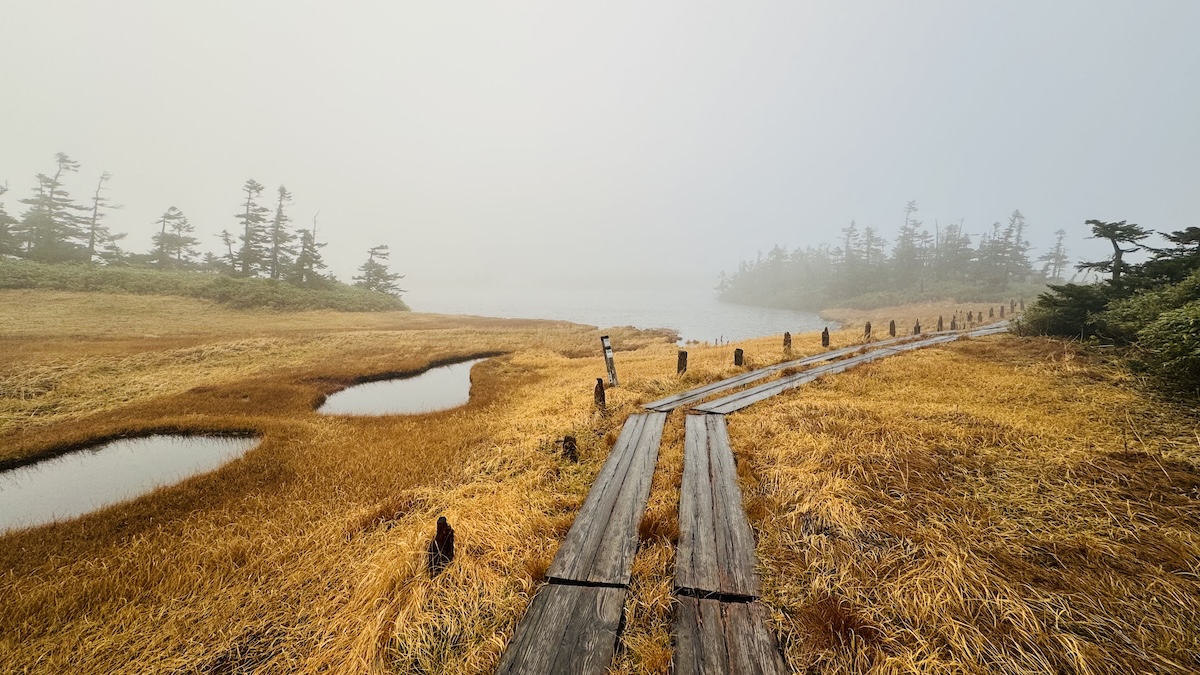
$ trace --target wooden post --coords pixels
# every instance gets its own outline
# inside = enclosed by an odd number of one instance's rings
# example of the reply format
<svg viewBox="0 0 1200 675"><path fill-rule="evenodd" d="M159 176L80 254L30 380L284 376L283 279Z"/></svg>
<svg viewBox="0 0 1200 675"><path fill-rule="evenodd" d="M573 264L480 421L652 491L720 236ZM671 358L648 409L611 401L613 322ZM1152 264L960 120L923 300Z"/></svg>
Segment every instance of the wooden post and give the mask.
<svg viewBox="0 0 1200 675"><path fill-rule="evenodd" d="M609 386L614 387L618 386L617 374L615 368L614 358L610 340L608 335L601 336L609 382Z"/></svg>
<svg viewBox="0 0 1200 675"><path fill-rule="evenodd" d="M944 328L943 322L943 318L940 314L937 319L936 328L937 332L942 332Z"/></svg>
<svg viewBox="0 0 1200 675"><path fill-rule="evenodd" d="M872 327L870 321L866 321L864 328L864 339L868 341L870 340L871 336Z"/></svg>
<svg viewBox="0 0 1200 675"><path fill-rule="evenodd" d="M792 346L792 337L790 332L785 332L783 338L783 346L786 351L790 351Z"/></svg>
<svg viewBox="0 0 1200 675"><path fill-rule="evenodd" d="M999 318L1003 319L1005 316L1005 309L1004 305L1000 305L999 308Z"/></svg>
<svg viewBox="0 0 1200 675"><path fill-rule="evenodd" d="M1019 300L1019 308L1022 313L1025 309L1024 302L1023 298Z"/></svg>
<svg viewBox="0 0 1200 675"><path fill-rule="evenodd" d="M957 320L957 316L953 316L951 321L950 328L951 331L957 331L958 329Z"/></svg>
<svg viewBox="0 0 1200 675"><path fill-rule="evenodd" d="M677 357L677 374L684 374L687 370L688 352L684 350L679 350Z"/></svg>
<svg viewBox="0 0 1200 675"><path fill-rule="evenodd" d="M734 357L733 362L735 366L742 366L744 362L744 351L740 348L734 349Z"/></svg>
<svg viewBox="0 0 1200 675"><path fill-rule="evenodd" d="M568 435L564 437L562 444L563 448L563 454L564 458L572 462L578 462L577 440L574 436Z"/></svg>
<svg viewBox="0 0 1200 675"><path fill-rule="evenodd" d="M606 397L603 378L596 378L596 383L594 393L594 398L596 407L602 410L606 408Z"/></svg>
<svg viewBox="0 0 1200 675"><path fill-rule="evenodd" d="M967 320L969 324L974 322L974 318L973 311L969 311L967 316Z"/></svg>
<svg viewBox="0 0 1200 675"><path fill-rule="evenodd" d="M830 341L828 328L826 326L822 332L821 337L821 341L822 347L829 347Z"/></svg>
<svg viewBox="0 0 1200 675"><path fill-rule="evenodd" d="M435 577L448 566L454 557L454 543L455 535L446 518L443 516L438 518L435 536L428 546L428 561L430 576Z"/></svg>
<svg viewBox="0 0 1200 675"><path fill-rule="evenodd" d="M988 314L988 318L994 318L994 308L990 307L989 306Z"/></svg>
<svg viewBox="0 0 1200 675"><path fill-rule="evenodd" d="M913 333L913 335L920 335L921 331L921 327L918 319L914 326Z"/></svg>
<svg viewBox="0 0 1200 675"><path fill-rule="evenodd" d="M894 320L891 320L889 324L889 337L896 337L896 324Z"/></svg>
<svg viewBox="0 0 1200 675"><path fill-rule="evenodd" d="M1016 310L1016 301L1012 299L1010 299L1010 304L1009 309L1010 313Z"/></svg>

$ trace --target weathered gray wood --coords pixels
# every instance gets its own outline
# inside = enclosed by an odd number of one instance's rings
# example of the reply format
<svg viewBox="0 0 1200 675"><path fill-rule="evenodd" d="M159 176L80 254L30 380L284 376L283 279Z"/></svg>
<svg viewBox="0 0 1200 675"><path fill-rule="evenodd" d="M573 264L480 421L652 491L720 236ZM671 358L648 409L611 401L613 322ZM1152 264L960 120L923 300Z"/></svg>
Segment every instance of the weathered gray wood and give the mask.
<svg viewBox="0 0 1200 675"><path fill-rule="evenodd" d="M602 378L596 378L596 384L594 388L594 402L597 408L603 410L606 406L606 394Z"/></svg>
<svg viewBox="0 0 1200 675"><path fill-rule="evenodd" d="M614 355L609 336L604 334L601 339L608 376L609 382L609 386L614 387L618 387L618 382L614 359Z"/></svg>
<svg viewBox="0 0 1200 675"><path fill-rule="evenodd" d="M827 348L830 344L830 339L829 332L826 326L821 333L821 341L822 347Z"/></svg>
<svg viewBox="0 0 1200 675"><path fill-rule="evenodd" d="M696 406L694 410L702 412L718 414L728 414L780 393L813 381L823 376L842 372L856 366L895 354L914 350L955 340L961 337L976 337L993 334L1007 330L1007 322L1001 322L964 333L946 333L902 344L881 348L823 366L818 366L802 372L740 391L730 395Z"/></svg>
<svg viewBox="0 0 1200 675"><path fill-rule="evenodd" d="M626 592L625 588L568 585L551 583L543 587L535 596L502 658L497 670L498 674L519 673L523 675L550 674L603 673L607 671L615 651Z"/></svg>
<svg viewBox="0 0 1200 675"><path fill-rule="evenodd" d="M734 350L733 364L736 366L742 366L744 361L744 352L740 347Z"/></svg>
<svg viewBox="0 0 1200 675"><path fill-rule="evenodd" d="M686 597L679 597L674 620L675 648L672 671L678 675L743 674L772 675L790 673L769 623L769 611L759 603L726 603L715 600Z"/></svg>
<svg viewBox="0 0 1200 675"><path fill-rule="evenodd" d="M677 546L676 559L675 585L680 588L711 588L719 583L715 573L717 563L714 534L712 492L710 484L711 472L709 466L708 440L705 415L690 415L685 418L685 450L683 479L681 485L679 514L680 536Z"/></svg>
<svg viewBox="0 0 1200 675"><path fill-rule="evenodd" d="M784 369L800 367L831 360L866 349L875 349L910 339L907 335L898 338L880 341L866 345L856 345L772 365L669 396L643 405L644 409L667 412L730 389L746 385L767 378Z"/></svg>
<svg viewBox="0 0 1200 675"><path fill-rule="evenodd" d="M679 350L677 356L677 374L684 374L687 370L688 352L684 350Z"/></svg>
<svg viewBox="0 0 1200 675"><path fill-rule="evenodd" d="M675 587L708 595L758 597L761 583L755 570L755 546L753 533L745 516L735 465L723 418L717 415L689 415L685 422L685 453L679 512L680 534L676 556Z"/></svg>
<svg viewBox="0 0 1200 675"><path fill-rule="evenodd" d="M706 415L709 461L713 495L715 528L719 579L719 587L714 590L722 595L756 597L760 594L760 583L755 568L755 539L744 510L742 494L738 485L735 461L729 442L724 417L719 415Z"/></svg>
<svg viewBox="0 0 1200 675"><path fill-rule="evenodd" d="M891 320L889 324L889 333L890 337L896 337L896 325L894 320Z"/></svg>
<svg viewBox="0 0 1200 675"><path fill-rule="evenodd" d="M638 529L648 496L666 415L662 413L643 413L630 417L547 572L547 576L553 579L610 584L629 584L638 539Z"/></svg>

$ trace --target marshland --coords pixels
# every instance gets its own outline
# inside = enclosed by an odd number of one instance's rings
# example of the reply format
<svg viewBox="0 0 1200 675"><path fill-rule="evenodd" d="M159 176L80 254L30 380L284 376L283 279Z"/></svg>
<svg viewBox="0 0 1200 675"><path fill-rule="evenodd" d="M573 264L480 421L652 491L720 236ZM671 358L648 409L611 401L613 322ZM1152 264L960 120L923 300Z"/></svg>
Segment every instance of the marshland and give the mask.
<svg viewBox="0 0 1200 675"><path fill-rule="evenodd" d="M705 673L1085 675L1200 672L1200 332L1199 119L1200 4L1065 0L1057 3L839 2L663 3L188 3L55 1L6 4L0 20L0 496L0 673L294 674Z"/></svg>

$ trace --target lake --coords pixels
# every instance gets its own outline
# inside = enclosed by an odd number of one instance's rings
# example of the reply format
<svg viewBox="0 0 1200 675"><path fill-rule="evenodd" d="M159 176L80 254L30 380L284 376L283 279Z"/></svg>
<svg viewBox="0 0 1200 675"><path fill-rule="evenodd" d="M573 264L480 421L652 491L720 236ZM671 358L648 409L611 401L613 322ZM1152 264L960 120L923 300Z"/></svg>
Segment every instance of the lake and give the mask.
<svg viewBox="0 0 1200 675"><path fill-rule="evenodd" d="M678 331L682 341L715 342L719 339L730 341L777 334L817 331L828 324L815 313L757 307L718 302L712 290L704 288L638 290L542 288L448 288L422 288L405 293L404 299L415 311L497 317L564 320L603 328L628 325L640 328L669 328Z"/></svg>

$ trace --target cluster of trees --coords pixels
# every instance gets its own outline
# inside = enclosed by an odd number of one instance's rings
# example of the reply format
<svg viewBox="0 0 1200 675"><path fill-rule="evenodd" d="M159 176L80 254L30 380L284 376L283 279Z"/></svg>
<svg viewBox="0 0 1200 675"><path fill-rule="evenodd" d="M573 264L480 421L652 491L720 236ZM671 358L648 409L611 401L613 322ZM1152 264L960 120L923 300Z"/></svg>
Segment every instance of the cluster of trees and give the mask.
<svg viewBox="0 0 1200 675"><path fill-rule="evenodd" d="M79 171L79 164L63 153L57 153L54 174L37 174L37 185L30 196L18 201L27 207L19 219L9 215L0 200L0 260L7 256L43 263L82 263L92 265L147 267L160 270L203 271L245 278L265 278L311 288L340 283L327 269L320 250L327 245L319 240L316 215L310 227L297 229L293 225L291 193L282 184L264 201L265 186L252 179L245 182L235 219L237 227L220 231L221 253L200 252L195 228L181 210L171 205L155 222L159 230L153 235L149 251L129 252L119 246L127 234L111 232L106 220L111 211L121 208L104 196L112 176L103 172L88 203L80 204L71 197L65 185L66 176ZM395 282L403 276L387 271L387 245L370 248L367 261L358 269L361 275L352 277L355 286L398 296L402 291ZM7 191L7 185L0 188L0 199Z"/></svg>
<svg viewBox="0 0 1200 675"><path fill-rule="evenodd" d="M1200 388L1200 226L1167 233L1157 233L1133 223L1089 220L1093 238L1108 240L1114 253L1106 259L1079 263L1078 268L1108 274L1108 278L1097 283L1084 285L1071 283L1051 286L1028 310L1018 327L1023 333L1056 335L1097 340L1129 347L1135 365L1194 392ZM1145 257L1141 263L1129 263L1126 255L1141 252ZM1151 245L1146 242L1157 234L1166 245Z"/></svg>
<svg viewBox="0 0 1200 675"><path fill-rule="evenodd" d="M891 244L872 227L859 229L854 222L841 230L840 242L790 251L778 245L755 261L743 261L734 275L722 274L717 290L724 301L800 309L816 309L856 299L861 304L889 304L949 296L964 300L989 300L1046 280L1060 280L1070 265L1061 229L1053 249L1031 261L1026 220L1019 210L1012 213L1005 225L998 222L974 244L961 223L935 226L932 232L913 216L919 211L915 202L909 202L904 209L904 224Z"/></svg>

